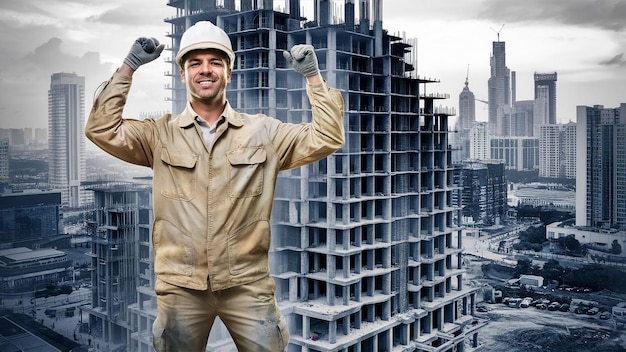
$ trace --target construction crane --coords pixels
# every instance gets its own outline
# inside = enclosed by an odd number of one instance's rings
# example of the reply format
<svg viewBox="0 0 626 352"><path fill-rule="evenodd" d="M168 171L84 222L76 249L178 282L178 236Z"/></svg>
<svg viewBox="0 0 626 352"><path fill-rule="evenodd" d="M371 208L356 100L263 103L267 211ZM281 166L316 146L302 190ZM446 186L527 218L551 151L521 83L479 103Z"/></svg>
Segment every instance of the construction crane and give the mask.
<svg viewBox="0 0 626 352"><path fill-rule="evenodd" d="M499 30L496 31L494 28L491 27L489 28L497 34L497 41L500 42L500 33L502 30L505 24L502 24L502 25Z"/></svg>

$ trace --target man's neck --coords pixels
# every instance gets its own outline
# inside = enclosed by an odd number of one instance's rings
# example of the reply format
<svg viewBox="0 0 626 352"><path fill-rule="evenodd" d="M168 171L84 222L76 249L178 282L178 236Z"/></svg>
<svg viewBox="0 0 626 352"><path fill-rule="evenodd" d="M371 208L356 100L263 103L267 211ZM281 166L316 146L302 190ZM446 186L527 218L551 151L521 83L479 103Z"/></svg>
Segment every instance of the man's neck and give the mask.
<svg viewBox="0 0 626 352"><path fill-rule="evenodd" d="M199 117L206 121L210 125L214 125L218 120L222 114L225 108L226 100L216 101L209 103L203 101L193 100L191 102L192 109L197 113Z"/></svg>

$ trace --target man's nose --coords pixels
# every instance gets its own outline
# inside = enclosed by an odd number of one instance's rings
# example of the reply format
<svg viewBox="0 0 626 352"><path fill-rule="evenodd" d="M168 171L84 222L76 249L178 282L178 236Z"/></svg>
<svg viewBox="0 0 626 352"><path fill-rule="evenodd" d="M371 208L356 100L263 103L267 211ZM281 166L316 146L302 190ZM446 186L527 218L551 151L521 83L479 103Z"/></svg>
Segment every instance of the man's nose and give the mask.
<svg viewBox="0 0 626 352"><path fill-rule="evenodd" d="M212 67L209 61L203 61L200 68L202 73L208 73L212 72Z"/></svg>

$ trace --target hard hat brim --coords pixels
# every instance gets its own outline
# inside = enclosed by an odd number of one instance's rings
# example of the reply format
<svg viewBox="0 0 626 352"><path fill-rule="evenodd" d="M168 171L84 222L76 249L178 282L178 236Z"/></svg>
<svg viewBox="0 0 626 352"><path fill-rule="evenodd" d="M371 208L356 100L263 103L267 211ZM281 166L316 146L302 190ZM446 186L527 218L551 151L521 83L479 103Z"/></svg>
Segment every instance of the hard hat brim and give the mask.
<svg viewBox="0 0 626 352"><path fill-rule="evenodd" d="M234 64L235 56L234 52L229 48L222 44L212 41L205 41L203 42L197 42L180 49L176 56L176 62L180 68L183 68L183 57L188 53L195 50L210 49L215 49L219 50L223 52L228 56L230 68L232 69Z"/></svg>

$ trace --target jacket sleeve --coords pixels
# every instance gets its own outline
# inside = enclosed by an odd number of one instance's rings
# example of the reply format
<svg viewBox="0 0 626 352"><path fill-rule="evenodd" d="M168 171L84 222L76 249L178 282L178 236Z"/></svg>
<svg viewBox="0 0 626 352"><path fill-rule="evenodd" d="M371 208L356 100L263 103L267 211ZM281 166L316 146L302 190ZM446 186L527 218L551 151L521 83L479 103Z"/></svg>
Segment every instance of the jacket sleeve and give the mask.
<svg viewBox="0 0 626 352"><path fill-rule="evenodd" d="M153 163L153 157L152 148L155 130L155 121L151 119L140 120L130 119L124 119L122 116L127 97L132 81L131 77L115 73L110 80L101 84L104 88L95 96L93 105L85 127L85 134L89 140L108 153L120 159L134 164L151 167Z"/></svg>
<svg viewBox="0 0 626 352"><path fill-rule="evenodd" d="M281 170L289 169L302 166L309 163L317 161L331 154L342 147L345 139L345 135L343 122L344 106L342 95L337 89L329 88L325 82L318 85L307 84L306 89L312 111L312 122L303 124L278 123L272 137L274 146L281 160Z"/></svg>

